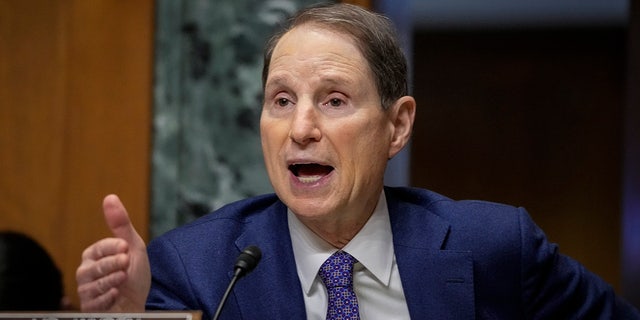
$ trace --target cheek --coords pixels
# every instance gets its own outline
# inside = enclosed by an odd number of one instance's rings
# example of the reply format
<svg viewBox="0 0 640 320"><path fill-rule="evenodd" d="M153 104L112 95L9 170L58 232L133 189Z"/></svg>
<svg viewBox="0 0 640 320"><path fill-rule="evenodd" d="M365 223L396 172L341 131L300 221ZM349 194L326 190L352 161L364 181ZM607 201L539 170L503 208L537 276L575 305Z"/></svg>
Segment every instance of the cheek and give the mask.
<svg viewBox="0 0 640 320"><path fill-rule="evenodd" d="M281 177L284 172L288 171L286 167L282 165L284 157L283 153L289 140L288 124L276 121L263 121L260 126L261 130L261 142L263 155L268 175L273 179Z"/></svg>
<svg viewBox="0 0 640 320"><path fill-rule="evenodd" d="M277 161L277 146L275 145L274 134L273 130L268 127L268 126L261 124L261 143L264 159L266 164L268 168Z"/></svg>
<svg viewBox="0 0 640 320"><path fill-rule="evenodd" d="M338 137L341 141L342 154L346 155L350 158L350 162L353 167L368 171L376 169L385 164L388 156L389 143L390 139L385 126L379 121L367 121L353 130L344 130Z"/></svg>

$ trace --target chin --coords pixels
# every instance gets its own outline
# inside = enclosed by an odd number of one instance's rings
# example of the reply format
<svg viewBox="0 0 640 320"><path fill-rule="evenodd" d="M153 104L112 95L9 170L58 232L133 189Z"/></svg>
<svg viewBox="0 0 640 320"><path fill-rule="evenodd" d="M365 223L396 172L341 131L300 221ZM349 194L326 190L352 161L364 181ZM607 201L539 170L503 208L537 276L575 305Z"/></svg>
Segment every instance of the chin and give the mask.
<svg viewBox="0 0 640 320"><path fill-rule="evenodd" d="M291 209L298 217L304 217L310 219L316 219L328 216L329 214L335 210L332 208L327 208L324 204L326 197L321 200L316 200L305 198L293 197L293 199L283 200L290 210Z"/></svg>

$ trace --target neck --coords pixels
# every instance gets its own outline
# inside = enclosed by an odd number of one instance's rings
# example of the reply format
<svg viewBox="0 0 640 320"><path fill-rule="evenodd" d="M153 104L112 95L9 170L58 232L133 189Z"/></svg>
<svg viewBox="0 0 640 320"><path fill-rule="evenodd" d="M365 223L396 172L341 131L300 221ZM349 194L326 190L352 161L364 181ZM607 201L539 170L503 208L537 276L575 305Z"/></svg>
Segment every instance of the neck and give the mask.
<svg viewBox="0 0 640 320"><path fill-rule="evenodd" d="M365 206L339 206L333 209L331 213L313 216L308 216L296 214L298 220L319 237L336 248L341 249L349 243L364 226L372 215L378 204L382 190L372 193L365 199L356 202Z"/></svg>
<svg viewBox="0 0 640 320"><path fill-rule="evenodd" d="M365 225L372 213L371 211L365 218L347 222L344 221L328 223L315 221L311 222L303 222L308 228L321 238L336 248L341 249L349 243L362 228Z"/></svg>
<svg viewBox="0 0 640 320"><path fill-rule="evenodd" d="M378 203L379 197L379 193L378 196L368 201L366 205L358 210L350 209L341 210L341 214L313 218L298 216L301 222L322 239L336 248L341 249L349 243L364 226L372 215Z"/></svg>

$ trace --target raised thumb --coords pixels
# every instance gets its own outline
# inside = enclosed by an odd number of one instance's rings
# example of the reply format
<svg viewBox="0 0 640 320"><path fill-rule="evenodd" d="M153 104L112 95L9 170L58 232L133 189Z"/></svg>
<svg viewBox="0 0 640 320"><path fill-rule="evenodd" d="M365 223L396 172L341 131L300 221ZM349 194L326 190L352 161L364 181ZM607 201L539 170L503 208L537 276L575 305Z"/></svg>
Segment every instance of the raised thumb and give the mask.
<svg viewBox="0 0 640 320"><path fill-rule="evenodd" d="M140 237L130 221L127 211L117 195L112 194L106 196L103 201L103 211L106 222L111 231L115 237L123 239L131 245L139 245Z"/></svg>

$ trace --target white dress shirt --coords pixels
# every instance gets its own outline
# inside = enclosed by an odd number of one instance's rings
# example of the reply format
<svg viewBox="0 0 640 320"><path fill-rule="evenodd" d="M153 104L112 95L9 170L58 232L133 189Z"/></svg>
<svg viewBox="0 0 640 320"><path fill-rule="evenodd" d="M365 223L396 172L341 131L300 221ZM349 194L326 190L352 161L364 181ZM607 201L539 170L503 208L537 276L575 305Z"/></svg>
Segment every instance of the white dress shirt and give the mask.
<svg viewBox="0 0 640 320"><path fill-rule="evenodd" d="M356 235L342 250L349 253L359 261L354 267L354 290L358 299L361 320L390 319L410 319L409 314L395 258L389 215L385 196L383 191L373 214L364 226ZM289 210L288 215L288 223L291 236L297 271L302 287L306 310L307 319L325 319L328 305L327 290L317 274L320 267L326 259L338 250L311 231Z"/></svg>

